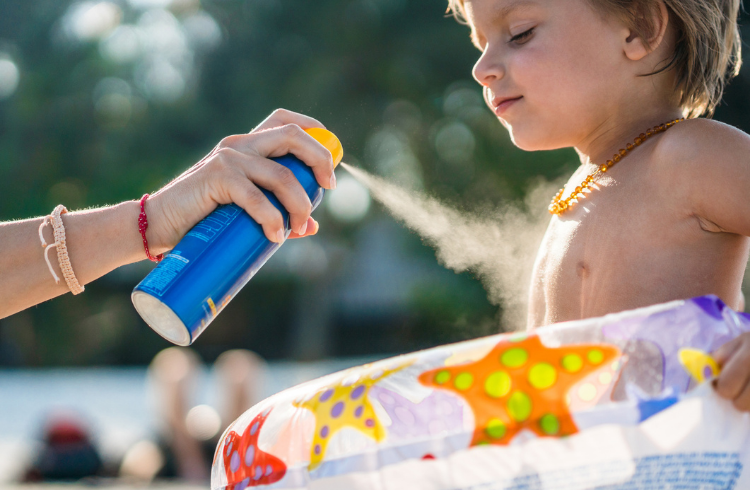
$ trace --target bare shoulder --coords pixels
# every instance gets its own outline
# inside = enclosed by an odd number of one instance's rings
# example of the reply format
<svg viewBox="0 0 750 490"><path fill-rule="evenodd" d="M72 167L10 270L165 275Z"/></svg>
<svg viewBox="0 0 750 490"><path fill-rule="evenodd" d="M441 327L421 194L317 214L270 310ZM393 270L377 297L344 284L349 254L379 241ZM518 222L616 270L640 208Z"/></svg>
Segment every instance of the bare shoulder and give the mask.
<svg viewBox="0 0 750 490"><path fill-rule="evenodd" d="M660 170L656 174L663 185L663 189L682 202L683 209L695 216L714 223L720 230L750 236L750 200L746 199L750 192L750 135L730 125L707 119L696 119L682 122L669 129L659 137L653 150L654 166Z"/></svg>
<svg viewBox="0 0 750 490"><path fill-rule="evenodd" d="M750 168L750 135L734 127L724 123L708 119L690 119L682 122L667 130L658 141L654 150L654 157L669 170L678 170L682 173L689 172L697 172L704 176L712 175L716 172L729 171L732 167L743 166Z"/></svg>

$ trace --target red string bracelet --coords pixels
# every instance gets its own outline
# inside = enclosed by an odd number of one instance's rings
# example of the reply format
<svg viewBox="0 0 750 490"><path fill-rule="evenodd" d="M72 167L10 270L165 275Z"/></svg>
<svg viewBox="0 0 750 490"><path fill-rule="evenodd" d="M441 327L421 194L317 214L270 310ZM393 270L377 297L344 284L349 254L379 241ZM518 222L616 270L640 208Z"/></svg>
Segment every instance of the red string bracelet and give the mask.
<svg viewBox="0 0 750 490"><path fill-rule="evenodd" d="M157 257L152 256L149 250L148 244L146 236L146 231L148 228L148 222L145 210L145 202L149 195L148 193L144 194L140 201L140 207L141 211L138 220L138 225L143 241L145 252L149 260L158 263L163 260L163 254L159 254Z"/></svg>

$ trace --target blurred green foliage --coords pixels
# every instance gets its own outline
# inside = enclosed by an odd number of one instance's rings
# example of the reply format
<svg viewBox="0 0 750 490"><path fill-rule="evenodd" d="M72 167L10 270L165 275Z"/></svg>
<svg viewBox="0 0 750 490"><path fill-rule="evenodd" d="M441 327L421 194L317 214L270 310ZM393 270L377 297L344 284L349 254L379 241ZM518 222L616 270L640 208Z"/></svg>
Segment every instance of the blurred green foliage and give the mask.
<svg viewBox="0 0 750 490"><path fill-rule="evenodd" d="M526 153L514 148L505 132L485 105L470 72L478 53L469 42L467 29L445 15L446 0L113 0L99 18L104 30L89 29L75 9L84 7L69 0L4 0L0 6L0 53L16 63L21 77L15 93L0 101L0 220L18 219L45 214L60 202L72 209L134 199L165 184L203 156L225 135L248 131L279 106L316 117L341 138L348 160L366 169L469 207L522 198L535 176L555 179L576 167L573 151ZM493 332L497 323L497 314L478 282L467 273L444 280L432 288L416 287L403 315L372 322L368 335L333 324L317 354L301 354L292 347L300 310L306 308L306 292L318 279L261 272L202 337L197 349L209 360L226 348L244 346L271 357L399 352ZM166 344L142 323L129 302L129 291L149 269L144 265L93 283L81 297L62 297L2 321L0 335L7 347L4 362L28 365L145 363ZM337 261L354 251L359 231L384 214L377 207L358 223L339 223L323 212L315 213L322 226L320 240L329 245L329 275L335 275ZM743 75L731 85L716 118L750 130L748 81ZM407 236L409 255L434 262L434 253L411 234ZM127 52L134 30L139 30L140 50Z"/></svg>

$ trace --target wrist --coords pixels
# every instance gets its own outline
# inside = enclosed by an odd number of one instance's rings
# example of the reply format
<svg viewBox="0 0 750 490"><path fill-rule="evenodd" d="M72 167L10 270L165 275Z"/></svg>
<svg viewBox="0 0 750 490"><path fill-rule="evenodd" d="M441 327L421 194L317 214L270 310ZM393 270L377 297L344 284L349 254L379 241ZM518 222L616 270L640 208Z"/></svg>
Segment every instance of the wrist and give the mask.
<svg viewBox="0 0 750 490"><path fill-rule="evenodd" d="M143 241L142 252L145 257L158 262L162 259L161 255L172 249L175 244L172 240L165 239L160 231L163 227L163 211L160 207L160 201L153 196L145 195L141 200L136 201L139 207L138 230Z"/></svg>

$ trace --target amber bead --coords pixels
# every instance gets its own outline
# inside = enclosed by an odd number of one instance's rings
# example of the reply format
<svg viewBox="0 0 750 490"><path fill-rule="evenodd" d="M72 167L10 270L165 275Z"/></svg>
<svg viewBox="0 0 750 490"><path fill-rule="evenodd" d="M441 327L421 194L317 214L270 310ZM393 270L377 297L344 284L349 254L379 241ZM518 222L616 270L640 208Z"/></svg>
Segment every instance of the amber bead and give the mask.
<svg viewBox="0 0 750 490"><path fill-rule="evenodd" d="M629 143L609 160L604 164L600 165L593 173L587 176L580 186L577 186L567 199L561 200L565 188L561 189L548 208L551 214L560 215L575 204L572 200L587 197L583 191L591 186L596 175L600 173L605 173L637 146L643 143L648 138L655 134L662 132L679 122L684 120L684 117L652 128L641 134L635 138L633 143Z"/></svg>

